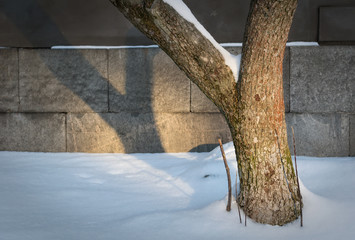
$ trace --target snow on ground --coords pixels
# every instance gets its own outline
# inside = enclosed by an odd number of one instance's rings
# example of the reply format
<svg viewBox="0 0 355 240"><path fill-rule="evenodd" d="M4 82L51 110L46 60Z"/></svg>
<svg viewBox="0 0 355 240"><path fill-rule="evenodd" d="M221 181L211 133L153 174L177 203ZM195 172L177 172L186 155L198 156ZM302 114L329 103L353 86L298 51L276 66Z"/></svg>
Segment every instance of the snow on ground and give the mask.
<svg viewBox="0 0 355 240"><path fill-rule="evenodd" d="M247 227L239 223L236 204L233 204L231 213L225 212L227 188L226 174L220 152L218 148L208 153L146 154L104 154L0 152L0 240L64 240L100 239L104 240L147 239L244 239L313 239L332 240L353 239L355 235L353 224L355 193L355 176L353 172L355 168L355 158L324 158L298 157L299 174L303 184L301 188L304 200L304 228L299 227L299 220L282 227L257 224L248 219ZM233 144L229 143L224 146L232 173L236 172ZM235 181L235 173L232 180Z"/></svg>

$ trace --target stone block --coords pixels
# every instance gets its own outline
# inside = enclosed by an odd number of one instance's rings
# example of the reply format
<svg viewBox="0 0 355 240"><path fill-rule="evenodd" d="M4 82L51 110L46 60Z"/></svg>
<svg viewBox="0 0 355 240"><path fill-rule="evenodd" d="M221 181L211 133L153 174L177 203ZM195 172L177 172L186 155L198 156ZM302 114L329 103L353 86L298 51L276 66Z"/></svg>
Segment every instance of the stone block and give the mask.
<svg viewBox="0 0 355 240"><path fill-rule="evenodd" d="M18 55L17 50L13 49L0 49L0 67L1 71L0 72L0 112L14 112L18 110L19 103L18 90Z"/></svg>
<svg viewBox="0 0 355 240"><path fill-rule="evenodd" d="M190 83L187 77L163 51L157 48L145 48L143 49L119 49L109 50L109 79L110 83L109 92L109 110L112 112L142 112L146 113L153 112L190 112Z"/></svg>
<svg viewBox="0 0 355 240"><path fill-rule="evenodd" d="M297 155L322 157L341 156L349 156L349 119L348 115L335 113L331 114L296 114L290 113L286 114L286 118L288 130L288 135L289 145L292 153L293 151L291 126L294 128L295 134Z"/></svg>
<svg viewBox="0 0 355 240"><path fill-rule="evenodd" d="M350 156L355 156L355 115L353 114L354 115L350 115L350 140L349 144L350 148Z"/></svg>
<svg viewBox="0 0 355 240"><path fill-rule="evenodd" d="M189 114L162 114L155 117L157 127L158 125L160 140L161 138L162 145L166 152L185 152L190 151L205 152L210 151L218 145L218 138L221 138L224 143L232 140L229 128L223 116L218 113L191 113Z"/></svg>
<svg viewBox="0 0 355 240"><path fill-rule="evenodd" d="M195 113L202 112L219 112L219 110L215 104L209 99L207 97L197 86L197 85L192 82L191 83L191 112L197 112Z"/></svg>
<svg viewBox="0 0 355 240"><path fill-rule="evenodd" d="M66 152L65 126L65 114L32 113L0 113L0 151L22 151L45 152Z"/></svg>
<svg viewBox="0 0 355 240"><path fill-rule="evenodd" d="M284 99L285 111L286 113L290 112L290 49L288 46L285 51L284 59L283 64L283 83Z"/></svg>
<svg viewBox="0 0 355 240"><path fill-rule="evenodd" d="M355 46L332 46L330 47L291 47L291 71L290 76L291 112L327 113L334 112L354 112L355 110L355 50Z"/></svg>
<svg viewBox="0 0 355 240"><path fill-rule="evenodd" d="M108 112L108 93L107 70L107 50L75 50L19 49L20 77L20 110L29 112Z"/></svg>
<svg viewBox="0 0 355 240"><path fill-rule="evenodd" d="M237 55L242 53L242 47L233 47L228 46L224 47L227 51L234 55Z"/></svg>
<svg viewBox="0 0 355 240"><path fill-rule="evenodd" d="M125 147L120 140L129 129L120 132L116 129L112 122L118 121L122 122L116 114L102 113L69 113L67 116L67 152L78 152L105 153L103 152L111 153L116 152L125 153ZM124 124L118 125L123 128L128 127L128 120Z"/></svg>
<svg viewBox="0 0 355 240"><path fill-rule="evenodd" d="M67 139L68 151L73 152L122 152L126 153L167 152L208 151L217 145L217 139L221 138L225 141L230 141L231 139L228 127L223 117L219 114L203 114L181 113L125 113L104 113L100 114L88 113L68 114L67 131Z"/></svg>

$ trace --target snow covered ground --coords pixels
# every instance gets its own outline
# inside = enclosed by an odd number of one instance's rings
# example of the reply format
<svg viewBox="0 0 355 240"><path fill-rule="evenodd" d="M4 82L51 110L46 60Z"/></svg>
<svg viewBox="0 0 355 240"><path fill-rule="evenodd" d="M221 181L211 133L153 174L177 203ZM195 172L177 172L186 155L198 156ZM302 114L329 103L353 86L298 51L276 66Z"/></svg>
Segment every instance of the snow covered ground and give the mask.
<svg viewBox="0 0 355 240"><path fill-rule="evenodd" d="M355 213L355 174L355 158L322 158L298 157L299 174L303 184L301 189L304 199L304 228L299 227L299 221L281 227L256 224L249 220L247 227L239 223L236 204L232 205L232 212L225 212L227 185L226 175L219 148L207 153L147 154L105 154L0 152L0 240L88 240L160 239L289 239L329 239L333 240L354 239L355 231L353 220ZM232 173L236 171L235 157L233 146L229 143L224 146Z"/></svg>

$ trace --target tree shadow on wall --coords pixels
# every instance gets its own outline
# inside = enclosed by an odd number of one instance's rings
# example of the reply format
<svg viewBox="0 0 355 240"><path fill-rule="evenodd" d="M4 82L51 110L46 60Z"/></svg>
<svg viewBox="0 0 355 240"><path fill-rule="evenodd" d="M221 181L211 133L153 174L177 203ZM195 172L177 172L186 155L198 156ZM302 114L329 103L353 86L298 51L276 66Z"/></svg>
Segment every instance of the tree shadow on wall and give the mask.
<svg viewBox="0 0 355 240"><path fill-rule="evenodd" d="M41 60L27 65L33 67L28 69L30 76L32 70L39 72L37 77L19 81L25 81L22 85L28 84L32 94L40 94L40 97L32 96L37 102L30 102L38 109L44 108L41 104L45 101L47 106L52 101L54 107L58 108L58 102L64 101L66 103L59 112L67 112L67 141L71 146L69 151L91 151L87 146L81 147L75 145L86 141L99 144L105 145L105 133L100 136L100 126L96 118L97 116L115 131L126 153L141 152L164 152L158 130L155 121L152 98L153 86L153 58L162 50L156 49L126 49L90 51L73 50L58 50L36 49L35 52ZM170 185L182 199L187 201L185 205L178 206L180 210L206 206L211 203L207 201L202 206L200 200L205 192L196 181L191 182L191 171L181 172L174 167L164 168L165 178L156 174L156 169L161 169L162 161L175 160L181 160L184 156L169 154L157 162L151 155L140 156L141 161L149 164L152 168L148 168L138 161L130 161L129 163L133 169L139 169L143 173L159 179L157 182ZM71 45L61 33L58 27L35 0L20 0L18 1L7 1L2 9L5 13L31 43L38 43L38 39L26 28L26 19L18 17L17 13L29 8L34 11L40 22L45 22L47 27L60 44ZM218 166L223 169L223 165L216 161L211 162L213 167L204 167L200 172L201 163L197 160L192 170L197 179L204 182L206 188L210 184L210 180L214 178L220 178ZM206 151L215 145L204 144L196 147L191 151ZM64 90L60 94L56 93L56 84L65 86L69 91ZM84 105L64 94L69 93L80 98ZM116 149L97 146L92 146L92 149L102 149L106 152ZM33 51L24 61L32 62ZM212 194L221 194L219 188L215 188ZM112 136L107 136L107 143L111 145ZM68 106L76 111L71 112L66 110ZM24 50L22 58L26 57L25 53L32 50ZM41 68L47 71L45 75L40 72ZM39 61L40 65L38 69L33 69ZM114 171L107 171L111 175L115 175ZM189 190L188 192L182 184L186 185ZM54 87L53 93L49 90ZM47 84L55 84L48 87ZM103 58L101 52L105 53ZM98 142L97 138L101 138Z"/></svg>
<svg viewBox="0 0 355 240"><path fill-rule="evenodd" d="M106 152L118 150L92 145L96 143L104 145L115 139L103 139L99 141L90 138L97 138L93 135L84 135L88 132L95 134L96 129L88 129L98 127L90 114L81 112L94 112L108 125L115 130L123 146L126 153L139 152L165 152L155 123L151 96L153 83L152 60L157 51L142 51L136 50L129 53L125 49L115 50L84 51L78 50L51 50L39 49L35 52L40 56L41 62L50 71L52 80L48 80L46 76L38 77L41 79L31 79L37 82L27 88L37 87L36 91L30 91L37 96L28 96L39 101L33 104L41 108L44 102L55 102L53 106L59 106L58 102L64 101L67 105L57 112L67 112L68 132L67 141L74 146L67 147L69 151L90 151L90 149L77 147L79 141L88 141L94 149L101 149ZM6 1L2 5L2 10L6 15L17 27L30 43L34 45L40 41L40 33L36 35L27 28L26 17L16 15L20 12L32 11L32 15L36 16L35 22L44 23L46 32L50 32L53 38L63 45L70 45L63 35L58 27L35 0L24 0L20 1ZM84 102L83 109L66 94L65 90L58 93L54 88L51 92L50 88L59 86L47 86L51 84L63 85ZM117 59L127 64L122 72L115 72L115 66L108 66L109 58L117 54L122 56ZM125 75L119 84L124 91L119 93L115 78L107 80L111 73L116 76ZM80 121L84 119L88 123L86 127ZM25 83L30 84L30 80L19 79ZM27 58L31 63L31 53ZM26 66L36 67L34 63ZM68 107L74 111L64 110ZM26 54L22 55L26 60ZM76 134L80 132L81 137ZM36 92L40 92L40 97ZM105 138L105 134L100 137ZM133 66L129 65L135 63Z"/></svg>

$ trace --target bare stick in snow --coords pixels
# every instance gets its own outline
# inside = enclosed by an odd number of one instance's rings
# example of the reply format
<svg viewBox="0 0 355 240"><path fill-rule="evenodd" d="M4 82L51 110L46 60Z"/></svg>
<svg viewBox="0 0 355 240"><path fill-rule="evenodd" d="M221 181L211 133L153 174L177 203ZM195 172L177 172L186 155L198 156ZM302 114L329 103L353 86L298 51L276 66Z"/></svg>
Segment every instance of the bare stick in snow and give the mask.
<svg viewBox="0 0 355 240"><path fill-rule="evenodd" d="M235 184L236 188L235 189L236 197L236 201L238 212L240 222L242 225L242 220L241 216L239 203L238 198L238 174L240 174L239 170L240 170L238 165L236 173L236 179Z"/></svg>
<svg viewBox="0 0 355 240"><path fill-rule="evenodd" d="M231 186L231 181L230 172L226 158L225 154L221 140L222 139L218 139L222 155L226 171L228 182L228 200L226 210L229 211L231 210L231 197L232 193Z"/></svg>
<svg viewBox="0 0 355 240"><path fill-rule="evenodd" d="M293 139L294 155L295 164L296 176L298 188L298 196L301 200L302 198L300 191L300 187L298 173L296 157L296 145L294 131L293 127L291 127L292 131ZM303 226L303 217L302 208L302 204L300 204L300 211L301 222L300 224L302 228Z"/></svg>

